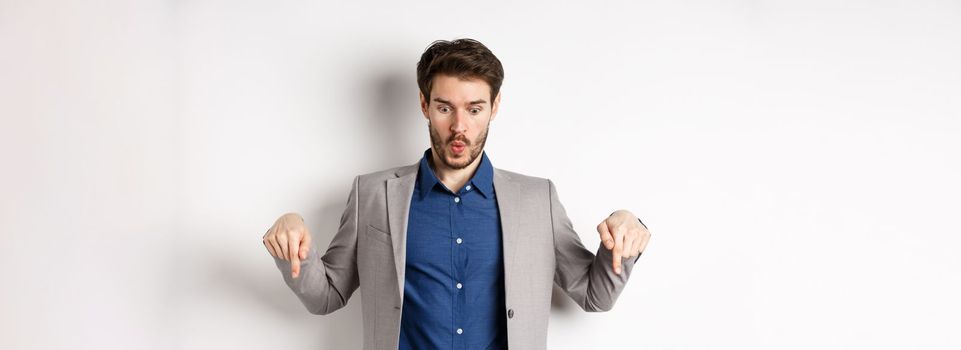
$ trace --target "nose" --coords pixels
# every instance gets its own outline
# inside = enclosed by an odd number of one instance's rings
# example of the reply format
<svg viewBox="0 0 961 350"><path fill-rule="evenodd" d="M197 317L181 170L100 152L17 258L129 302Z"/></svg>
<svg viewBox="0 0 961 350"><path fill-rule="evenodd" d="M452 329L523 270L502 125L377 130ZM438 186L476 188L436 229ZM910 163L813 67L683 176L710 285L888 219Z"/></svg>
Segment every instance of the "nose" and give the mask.
<svg viewBox="0 0 961 350"><path fill-rule="evenodd" d="M468 120L469 116L465 113L458 110L455 110L450 128L451 132L455 135L465 133L467 130L468 124Z"/></svg>

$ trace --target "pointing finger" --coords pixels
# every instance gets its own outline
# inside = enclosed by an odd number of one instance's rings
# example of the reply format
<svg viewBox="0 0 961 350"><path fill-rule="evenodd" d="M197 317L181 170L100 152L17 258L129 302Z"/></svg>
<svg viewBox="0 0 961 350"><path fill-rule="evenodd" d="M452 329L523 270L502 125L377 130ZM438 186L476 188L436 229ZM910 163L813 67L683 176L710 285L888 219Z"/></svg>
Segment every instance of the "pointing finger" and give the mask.
<svg viewBox="0 0 961 350"><path fill-rule="evenodd" d="M621 274L621 260L623 255L624 245L624 234L620 228L615 228L614 236L614 240L615 244L613 251L613 266L614 270L617 274Z"/></svg>
<svg viewBox="0 0 961 350"><path fill-rule="evenodd" d="M291 263L291 276L296 279L299 275L300 269L299 247L300 245L300 239L291 239L288 244L289 248L289 256Z"/></svg>

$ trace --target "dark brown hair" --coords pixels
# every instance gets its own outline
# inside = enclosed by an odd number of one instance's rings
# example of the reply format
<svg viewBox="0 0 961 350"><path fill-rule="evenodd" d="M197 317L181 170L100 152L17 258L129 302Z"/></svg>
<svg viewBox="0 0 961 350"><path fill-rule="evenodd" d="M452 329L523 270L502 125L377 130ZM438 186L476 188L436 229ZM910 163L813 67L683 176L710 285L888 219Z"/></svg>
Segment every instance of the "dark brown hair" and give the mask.
<svg viewBox="0 0 961 350"><path fill-rule="evenodd" d="M435 75L442 74L455 76L461 79L476 78L482 79L490 85L491 97L490 105L493 105L494 99L498 93L504 77L504 72L500 61L485 45L473 39L463 38L450 41L438 40L429 45L421 57L417 65L417 80L419 88L429 103L432 80Z"/></svg>

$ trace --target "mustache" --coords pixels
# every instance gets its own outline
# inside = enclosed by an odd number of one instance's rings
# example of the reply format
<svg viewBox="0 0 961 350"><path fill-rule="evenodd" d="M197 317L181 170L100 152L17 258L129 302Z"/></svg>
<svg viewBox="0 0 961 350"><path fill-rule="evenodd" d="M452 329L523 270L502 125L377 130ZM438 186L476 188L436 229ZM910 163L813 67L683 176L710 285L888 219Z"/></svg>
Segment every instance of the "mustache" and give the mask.
<svg viewBox="0 0 961 350"><path fill-rule="evenodd" d="M470 142L467 138L467 137L461 134L462 135L455 135L449 138L450 139L446 142L449 144L453 143L455 141L459 141L463 143L467 146L470 146Z"/></svg>

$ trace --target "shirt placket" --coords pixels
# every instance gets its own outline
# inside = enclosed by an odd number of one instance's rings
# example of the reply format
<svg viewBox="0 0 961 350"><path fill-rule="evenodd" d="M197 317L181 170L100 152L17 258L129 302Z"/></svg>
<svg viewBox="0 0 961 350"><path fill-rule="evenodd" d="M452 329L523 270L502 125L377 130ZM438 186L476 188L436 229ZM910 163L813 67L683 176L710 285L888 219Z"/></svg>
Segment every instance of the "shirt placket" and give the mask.
<svg viewBox="0 0 961 350"><path fill-rule="evenodd" d="M464 220L463 212L464 208L463 197L464 191L459 192L461 193L453 194L450 202L451 226L453 234L452 245L453 280L451 282L451 289L453 293L454 325L454 348L459 349L466 349L466 343L467 331L466 298L465 292L466 276L467 246L469 237L466 237L466 226Z"/></svg>

